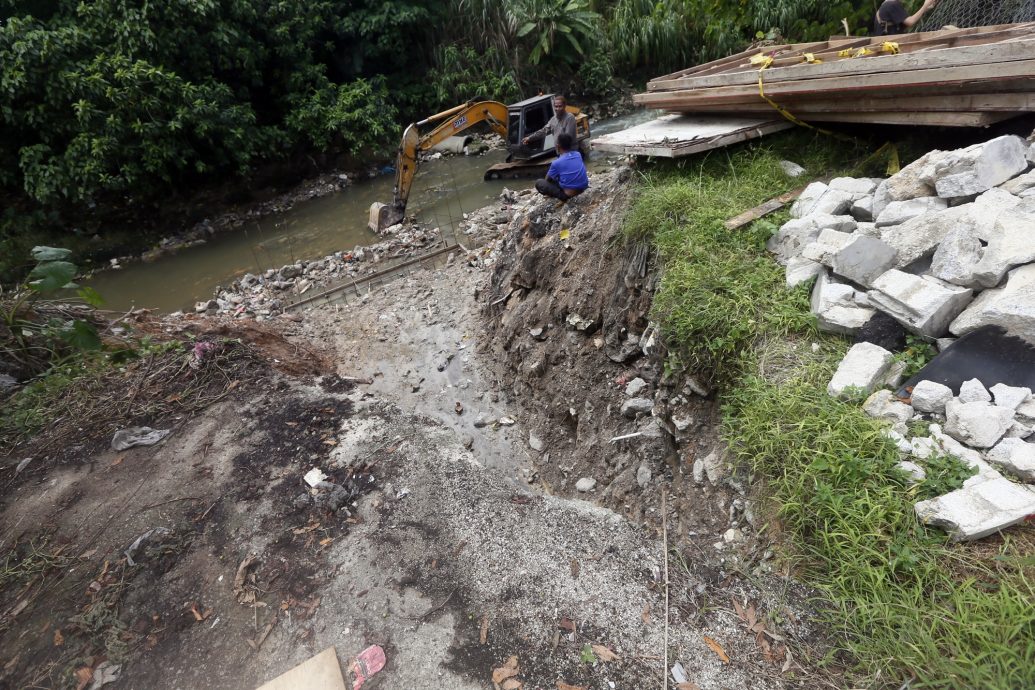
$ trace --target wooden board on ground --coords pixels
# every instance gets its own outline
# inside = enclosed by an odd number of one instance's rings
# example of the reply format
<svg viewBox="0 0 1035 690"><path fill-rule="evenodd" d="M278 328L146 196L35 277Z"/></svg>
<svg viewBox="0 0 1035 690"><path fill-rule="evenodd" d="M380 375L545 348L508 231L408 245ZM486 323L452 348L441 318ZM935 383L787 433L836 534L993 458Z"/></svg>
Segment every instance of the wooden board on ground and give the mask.
<svg viewBox="0 0 1035 690"><path fill-rule="evenodd" d="M782 208L787 204L797 199L806 188L806 185L770 199L757 206L729 219L724 222L724 228L731 230L738 229ZM829 182L829 178L821 178L820 182Z"/></svg>
<svg viewBox="0 0 1035 690"><path fill-rule="evenodd" d="M750 118L734 117L666 115L647 123L591 140L592 149L611 153L676 158L737 143L789 128L794 125L780 117Z"/></svg>
<svg viewBox="0 0 1035 690"><path fill-rule="evenodd" d="M334 646L330 647L280 676L261 686L258 690L298 690L303 688L307 690L348 690L339 663Z"/></svg>

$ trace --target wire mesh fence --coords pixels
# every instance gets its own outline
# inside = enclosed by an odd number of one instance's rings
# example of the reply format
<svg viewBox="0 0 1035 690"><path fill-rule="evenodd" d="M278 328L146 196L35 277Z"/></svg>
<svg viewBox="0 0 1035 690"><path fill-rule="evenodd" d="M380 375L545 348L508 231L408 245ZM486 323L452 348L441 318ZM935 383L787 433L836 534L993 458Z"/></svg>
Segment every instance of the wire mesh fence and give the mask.
<svg viewBox="0 0 1035 690"><path fill-rule="evenodd" d="M1003 0L999 1L979 0L941 0L937 6L921 19L915 30L920 31L930 31L939 29L947 25L964 28L1023 22L1035 21L1035 0Z"/></svg>

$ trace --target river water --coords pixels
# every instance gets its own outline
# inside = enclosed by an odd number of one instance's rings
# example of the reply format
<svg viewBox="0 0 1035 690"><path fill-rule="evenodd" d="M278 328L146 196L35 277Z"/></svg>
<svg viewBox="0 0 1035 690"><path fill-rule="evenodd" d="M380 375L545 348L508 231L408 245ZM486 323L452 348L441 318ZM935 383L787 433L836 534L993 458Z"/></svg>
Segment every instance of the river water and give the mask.
<svg viewBox="0 0 1035 690"><path fill-rule="evenodd" d="M373 201L391 202L394 175L383 175L370 179L360 179L346 189L315 199L296 203L291 209L248 223L239 230L221 232L202 245L184 249L150 263L134 262L120 269L99 272L85 282L102 294L106 308L123 311L133 307L153 308L163 312L191 309L194 303L211 298L218 286L225 285L247 273L258 273L302 259L312 259L381 240L367 229L368 210ZM482 155L445 157L420 164L406 211L423 222L439 227L448 239L464 215L495 200L504 187L522 189L533 185L533 180L483 181L484 170L506 159L506 151L492 151ZM627 116L591 124L595 136L620 129L651 118L650 112L640 111ZM590 168L604 163L595 153L590 160Z"/></svg>

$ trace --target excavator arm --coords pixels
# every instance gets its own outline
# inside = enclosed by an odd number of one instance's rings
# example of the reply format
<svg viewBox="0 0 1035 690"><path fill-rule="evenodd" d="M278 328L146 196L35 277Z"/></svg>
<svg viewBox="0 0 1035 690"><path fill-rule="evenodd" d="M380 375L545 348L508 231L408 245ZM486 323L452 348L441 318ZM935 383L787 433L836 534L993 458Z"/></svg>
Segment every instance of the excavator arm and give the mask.
<svg viewBox="0 0 1035 690"><path fill-rule="evenodd" d="M506 139L508 108L502 103L493 100L467 103L442 112L408 126L404 131L397 155L394 198L391 204L376 202L371 206L368 225L372 231L378 232L399 222L404 218L409 195L417 168L419 153L427 150L446 139L485 121L491 129ZM421 130L436 123L441 123L422 135Z"/></svg>

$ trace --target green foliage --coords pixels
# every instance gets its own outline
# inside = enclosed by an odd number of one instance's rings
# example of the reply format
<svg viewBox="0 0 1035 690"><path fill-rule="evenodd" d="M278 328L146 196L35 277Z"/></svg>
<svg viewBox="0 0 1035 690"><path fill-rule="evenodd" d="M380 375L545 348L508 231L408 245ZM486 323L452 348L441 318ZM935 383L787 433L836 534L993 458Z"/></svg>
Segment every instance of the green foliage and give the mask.
<svg viewBox="0 0 1035 690"><path fill-rule="evenodd" d="M545 58L549 57L564 64L573 65L595 44L600 28L601 16L589 9L589 0L522 0L514 5L514 14L518 24L517 37L524 38L529 46L528 59L532 65L537 65Z"/></svg>
<svg viewBox="0 0 1035 690"><path fill-rule="evenodd" d="M961 488L966 480L977 474L979 468L970 466L958 458L948 455L935 455L924 459L923 464L927 476L918 486L917 499L924 500L939 496Z"/></svg>
<svg viewBox="0 0 1035 690"><path fill-rule="evenodd" d="M898 359L906 364L906 369L903 375L908 379L925 367L937 354L936 348L930 343L918 336L912 334L907 336L907 346L904 351L895 355Z"/></svg>
<svg viewBox="0 0 1035 690"><path fill-rule="evenodd" d="M436 54L436 64L428 76L433 88L436 108L445 108L474 99L486 99L510 103L520 98L520 90L516 76L495 47L488 47L481 55L470 47L451 44L439 49Z"/></svg>
<svg viewBox="0 0 1035 690"><path fill-rule="evenodd" d="M590 644L586 643L582 648L580 656L580 661L585 664L591 664L596 663L598 659Z"/></svg>

